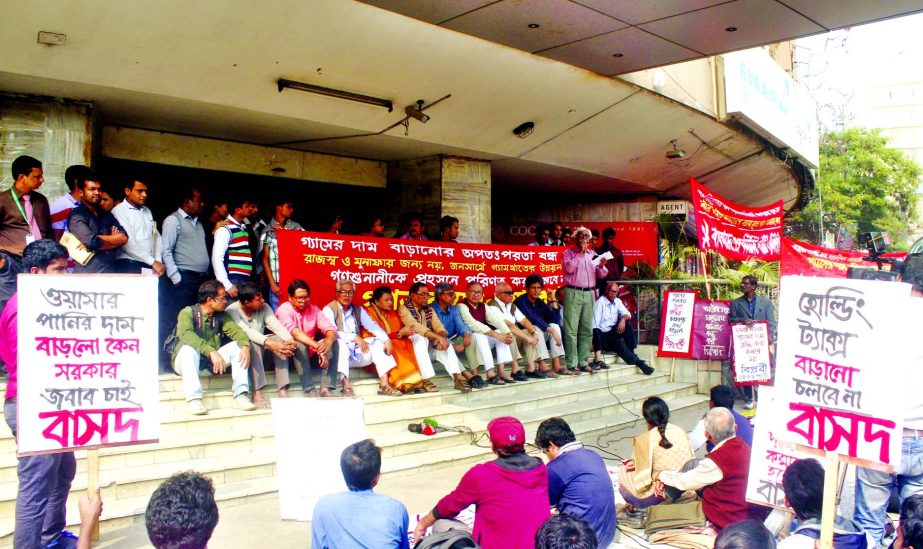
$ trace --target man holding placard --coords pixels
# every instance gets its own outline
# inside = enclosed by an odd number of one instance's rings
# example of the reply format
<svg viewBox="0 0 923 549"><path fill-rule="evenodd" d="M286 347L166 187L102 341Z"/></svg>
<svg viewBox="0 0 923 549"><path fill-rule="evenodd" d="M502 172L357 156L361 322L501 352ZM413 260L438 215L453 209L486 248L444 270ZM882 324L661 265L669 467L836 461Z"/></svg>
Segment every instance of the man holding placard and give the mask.
<svg viewBox="0 0 923 549"><path fill-rule="evenodd" d="M13 545L22 548L44 547L53 540L75 538L73 534L63 530L66 524L66 502L76 470L76 461L73 451L48 454L21 456L17 465L18 488L16 503L16 518ZM14 436L17 436L17 412L18 330L17 326L18 308L18 294L13 294L0 316L0 357L7 366L9 375L4 404L4 417ZM33 242L24 248L22 259L24 272L35 274L66 274L68 253L63 246L51 240L43 239Z"/></svg>
<svg viewBox="0 0 923 549"><path fill-rule="evenodd" d="M751 275L743 276L741 284L743 295L731 301L729 320L730 324L744 322L749 328L753 326L754 321L767 321L769 325L770 345L776 341L776 326L775 311L772 303L768 298L756 294L758 283L757 279ZM753 391L751 386L743 386L742 390L747 402L744 407L749 410L753 409ZM733 380L733 376L730 372L730 365L729 361L723 361L723 367L725 380Z"/></svg>

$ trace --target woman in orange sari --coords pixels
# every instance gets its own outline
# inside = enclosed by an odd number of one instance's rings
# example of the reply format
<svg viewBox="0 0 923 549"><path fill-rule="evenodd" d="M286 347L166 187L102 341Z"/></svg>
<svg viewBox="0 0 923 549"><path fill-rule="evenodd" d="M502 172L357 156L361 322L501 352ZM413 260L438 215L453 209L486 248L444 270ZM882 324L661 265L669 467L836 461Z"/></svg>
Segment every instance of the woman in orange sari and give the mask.
<svg viewBox="0 0 923 549"><path fill-rule="evenodd" d="M403 393L422 392L423 379L417 363L412 344L408 338L414 333L412 328L404 326L394 308L394 299L390 288L383 286L374 290L367 309L369 316L387 332L393 346L393 356L397 365L380 377L380 386L378 395L399 396ZM367 337L372 334L363 333L361 337Z"/></svg>

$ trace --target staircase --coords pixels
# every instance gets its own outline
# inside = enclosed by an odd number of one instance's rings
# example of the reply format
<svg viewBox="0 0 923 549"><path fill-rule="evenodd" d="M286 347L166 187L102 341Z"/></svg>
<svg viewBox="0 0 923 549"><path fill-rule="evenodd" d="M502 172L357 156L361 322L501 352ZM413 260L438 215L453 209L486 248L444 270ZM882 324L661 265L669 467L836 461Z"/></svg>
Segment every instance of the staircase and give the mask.
<svg viewBox="0 0 923 549"><path fill-rule="evenodd" d="M368 435L383 449L383 475L408 474L486 460L492 455L485 436L474 446L469 435L448 430L429 437L409 432L406 425L430 416L445 426L464 426L481 435L491 417L516 415L526 427L527 439L532 441L539 422L553 416L564 417L582 442L596 446L598 437L623 428L627 437L644 429L639 409L646 398L660 395L674 411L692 408L706 409L707 396L697 394L695 383L670 382L669 372L644 376L634 367L610 361L611 369L597 373L522 382L507 386L494 386L464 394L452 389L452 382L445 374L434 379L441 392L397 397L377 396L377 379L359 370L351 373L354 391L364 401ZM229 376L202 378L209 415L193 416L186 413L181 378L173 375L161 375L162 439L156 444L100 449L100 479L105 507L100 529L116 528L135 520L142 520L150 495L164 479L179 471L195 470L210 476L216 487L216 498L224 506L275 497L277 486L271 411L242 412L233 408ZM0 429L0 546L11 546L17 487L15 441L7 429ZM85 452L77 452L77 469L68 506L68 524L79 524L76 503L87 484ZM269 385L263 393L268 398L276 397L273 374L267 372ZM295 398L300 398L300 390L288 391ZM642 347L646 354L653 354L653 347Z"/></svg>

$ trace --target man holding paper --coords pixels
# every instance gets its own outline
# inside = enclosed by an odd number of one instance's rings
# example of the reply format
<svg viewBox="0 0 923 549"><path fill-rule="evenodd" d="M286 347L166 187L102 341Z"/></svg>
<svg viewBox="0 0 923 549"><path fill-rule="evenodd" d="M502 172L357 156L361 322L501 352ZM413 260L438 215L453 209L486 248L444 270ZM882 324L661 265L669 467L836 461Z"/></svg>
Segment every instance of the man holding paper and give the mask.
<svg viewBox="0 0 923 549"><path fill-rule="evenodd" d="M575 245L562 252L562 265L564 273L566 309L564 315L564 344L567 367L571 371L580 368L587 373L594 370L590 367L595 294L597 279L603 278L609 273L604 263L612 256L604 254L594 257L594 252L589 249L590 230L581 226L574 229Z"/></svg>
<svg viewBox="0 0 923 549"><path fill-rule="evenodd" d="M769 325L770 346L776 342L776 322L773 304L768 298L756 294L758 283L757 279L751 275L743 276L741 284L743 295L731 301L729 323L746 323L749 328L756 321L767 321ZM742 390L747 402L743 408L749 410L754 408L752 386L743 386ZM730 361L723 361L723 371L726 382L733 385L733 375L730 370Z"/></svg>

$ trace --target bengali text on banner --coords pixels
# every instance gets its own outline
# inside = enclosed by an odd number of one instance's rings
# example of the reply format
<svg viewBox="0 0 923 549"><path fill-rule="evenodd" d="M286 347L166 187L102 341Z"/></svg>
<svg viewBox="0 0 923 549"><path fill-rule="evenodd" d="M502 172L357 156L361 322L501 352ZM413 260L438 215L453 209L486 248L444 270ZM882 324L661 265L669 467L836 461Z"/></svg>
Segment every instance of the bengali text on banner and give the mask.
<svg viewBox="0 0 923 549"><path fill-rule="evenodd" d="M876 263L862 259L870 254L866 251L830 249L784 237L781 241L781 275L802 275L846 278L849 267L868 268L877 268ZM886 258L905 259L907 253L892 253L881 256ZM883 267L887 270L891 267L886 263Z"/></svg>
<svg viewBox="0 0 923 549"><path fill-rule="evenodd" d="M691 192L700 249L704 251L712 250L729 259L736 260L761 259L766 260L778 260L780 255L780 244L783 216L783 204L781 200L767 207L753 208L740 205L730 201L708 190L691 177Z"/></svg>
<svg viewBox="0 0 923 549"><path fill-rule="evenodd" d="M285 288L295 278L306 280L311 288L312 302L321 307L333 299L336 280L348 280L356 284L357 302L366 302L376 287L387 286L395 291L396 302L406 297L408 288L415 282L424 282L431 288L439 282L449 282L456 288L457 299L461 299L469 282L477 282L484 286L486 297L492 297L497 284L507 281L515 291L523 291L525 278L531 274L541 274L547 291L563 285L563 275L560 257L563 247L539 247L418 241L295 231L283 231L278 234L281 288Z"/></svg>

